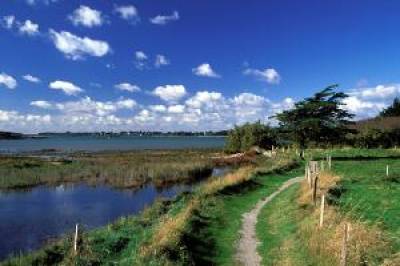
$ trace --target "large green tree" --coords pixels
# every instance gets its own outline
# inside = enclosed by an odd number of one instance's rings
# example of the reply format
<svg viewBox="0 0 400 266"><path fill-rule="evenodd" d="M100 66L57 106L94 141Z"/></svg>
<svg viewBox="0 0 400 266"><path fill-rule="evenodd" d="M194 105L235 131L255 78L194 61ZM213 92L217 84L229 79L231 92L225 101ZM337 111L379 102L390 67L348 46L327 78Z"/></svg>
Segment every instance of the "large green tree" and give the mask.
<svg viewBox="0 0 400 266"><path fill-rule="evenodd" d="M227 138L225 150L230 153L232 153L249 150L251 147L256 146L267 149L271 148L272 145L276 145L277 136L276 134L276 130L268 125L265 125L258 121L254 123L247 123L240 126L235 126L235 128L230 131Z"/></svg>
<svg viewBox="0 0 400 266"><path fill-rule="evenodd" d="M299 144L303 148L311 144L318 145L336 144L344 142L346 134L350 132L349 126L354 115L343 109L343 100L349 96L342 92L335 92L339 85L331 85L310 97L296 103L294 108L282 112L274 116L278 120L281 132L293 141Z"/></svg>
<svg viewBox="0 0 400 266"><path fill-rule="evenodd" d="M379 115L381 117L391 117L400 116L400 100L397 96L393 101L393 103L389 106L383 110L382 111Z"/></svg>

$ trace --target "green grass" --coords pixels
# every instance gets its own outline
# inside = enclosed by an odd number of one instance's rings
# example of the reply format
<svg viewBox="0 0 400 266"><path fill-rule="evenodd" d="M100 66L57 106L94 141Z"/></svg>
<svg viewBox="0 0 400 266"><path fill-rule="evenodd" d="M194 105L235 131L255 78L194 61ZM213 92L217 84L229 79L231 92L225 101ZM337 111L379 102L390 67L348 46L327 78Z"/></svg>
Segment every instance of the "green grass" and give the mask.
<svg viewBox="0 0 400 266"><path fill-rule="evenodd" d="M220 193L213 198L204 203L202 210L196 217L198 224L195 232L198 237L196 237L198 247L195 256L195 260L204 264L223 265L234 265L234 256L236 249L236 245L242 223L242 214L251 210L258 201L270 194L280 187L282 183L289 179L300 175L302 170L298 168L282 173L277 173L258 175L245 184L241 184L240 186L228 189Z"/></svg>
<svg viewBox="0 0 400 266"><path fill-rule="evenodd" d="M386 158L391 157L396 158L400 158L400 149L373 149L351 148L335 148L331 149L311 149L306 151L306 157L316 159L316 160L320 159L324 159L327 155L331 155L333 159L336 158L345 158L349 159L366 158Z"/></svg>
<svg viewBox="0 0 400 266"><path fill-rule="evenodd" d="M289 265L309 265L307 255L307 249L304 244L304 240L299 238L298 230L299 208L296 200L297 198L299 185L295 184L280 194L267 205L262 210L259 216L256 229L257 231L257 236L261 243L258 249L259 254L262 258L262 265L276 265L277 261L281 263L287 261Z"/></svg>
<svg viewBox="0 0 400 266"><path fill-rule="evenodd" d="M389 232L393 240L396 250L400 252L400 221L399 217L400 211L400 159L376 159L372 160L344 161L333 161L333 171L344 177L333 194L337 196L336 200L341 210L351 215L355 218L375 224L379 224L384 231ZM389 165L390 173L389 179L386 176L386 165Z"/></svg>

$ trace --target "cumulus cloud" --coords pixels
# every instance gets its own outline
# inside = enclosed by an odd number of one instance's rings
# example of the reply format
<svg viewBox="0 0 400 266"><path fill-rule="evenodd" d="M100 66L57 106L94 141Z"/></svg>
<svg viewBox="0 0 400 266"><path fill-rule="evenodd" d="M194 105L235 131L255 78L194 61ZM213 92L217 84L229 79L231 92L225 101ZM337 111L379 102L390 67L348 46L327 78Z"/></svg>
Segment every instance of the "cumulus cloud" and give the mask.
<svg viewBox="0 0 400 266"><path fill-rule="evenodd" d="M132 99L121 98L114 101L97 101L89 97L85 97L74 101L58 102L50 102L43 100L32 101L31 106L37 107L40 112L51 112L51 117L46 117L47 114L20 114L14 111L0 113L0 126L5 129L16 129L20 127L28 131L35 130L34 124L41 131L45 130L56 131L75 131L112 130L130 130L134 128L138 130L216 130L229 128L236 124L241 124L246 122L260 120L264 122L271 122L268 118L276 112L291 107L294 103L293 99L287 98L281 101L272 101L262 96L251 93L240 93L232 97L225 97L221 92L203 90L196 93L182 103L168 101L166 105L139 105Z"/></svg>
<svg viewBox="0 0 400 266"><path fill-rule="evenodd" d="M62 90L65 94L75 96L84 91L83 90L83 89L68 81L57 80L50 83L49 86L50 89L58 90Z"/></svg>
<svg viewBox="0 0 400 266"><path fill-rule="evenodd" d="M343 100L344 108L355 114L357 119L369 118L377 115L382 109L391 104L392 100L397 96L400 96L400 84L381 84L374 87L364 87L353 89L348 92L349 97Z"/></svg>
<svg viewBox="0 0 400 266"><path fill-rule="evenodd" d="M39 25L34 23L30 20L26 20L26 21L20 24L19 27L19 31L21 34L25 34L31 36L33 36L39 34Z"/></svg>
<svg viewBox="0 0 400 266"><path fill-rule="evenodd" d="M139 21L139 16L138 11L136 7L132 5L125 5L123 6L116 6L115 5L114 10L122 19L130 21L133 23L135 23Z"/></svg>
<svg viewBox="0 0 400 266"><path fill-rule="evenodd" d="M176 102L178 101L187 94L186 91L185 87L182 85L167 85L163 86L159 86L154 89L152 93L156 96L160 97L163 100L167 102Z"/></svg>
<svg viewBox="0 0 400 266"><path fill-rule="evenodd" d="M0 25L6 29L9 30L13 30L14 28L18 29L18 32L23 35L34 36L39 34L39 25L35 23L28 19L23 22L17 20L14 15L9 15L7 16L3 16L0 21Z"/></svg>
<svg viewBox="0 0 400 266"><path fill-rule="evenodd" d="M20 114L19 112L12 110L0 110L0 125L3 130L10 131L36 132L42 129L51 124L52 120L51 115L47 114L43 115L29 114Z"/></svg>
<svg viewBox="0 0 400 266"><path fill-rule="evenodd" d="M73 116L82 115L80 116L91 114L91 115L104 116L112 114L122 109L133 109L137 104L135 100L131 99L120 99L116 101L107 101L103 102L94 100L89 97L85 97L76 101L58 102L51 103L51 102L40 100L31 102L31 105L39 108L46 109L52 109L60 111L65 115L69 115Z"/></svg>
<svg viewBox="0 0 400 266"><path fill-rule="evenodd" d="M158 112L163 113L167 111L167 109L165 105L151 105L149 106L150 110L152 110L154 112Z"/></svg>
<svg viewBox="0 0 400 266"><path fill-rule="evenodd" d="M175 11L170 15L158 15L152 18L150 18L150 22L153 24L160 25L165 25L170 22L179 20L180 17L178 12L176 11Z"/></svg>
<svg viewBox="0 0 400 266"><path fill-rule="evenodd" d="M42 100L35 100L37 101L33 101L29 104L32 106L39 107L37 108L50 109L54 106L50 103L50 102Z"/></svg>
<svg viewBox="0 0 400 266"><path fill-rule="evenodd" d="M172 105L168 107L168 112L171 113L175 113L175 114L179 113L183 113L185 109L185 106L183 105Z"/></svg>
<svg viewBox="0 0 400 266"><path fill-rule="evenodd" d="M27 74L22 77L23 79L32 83L39 83L42 81L39 78L34 76L30 74Z"/></svg>
<svg viewBox="0 0 400 266"><path fill-rule="evenodd" d="M148 59L148 56L142 51L137 51L136 50L135 55L136 60L143 61Z"/></svg>
<svg viewBox="0 0 400 266"><path fill-rule="evenodd" d="M114 87L119 90L124 91L132 92L136 92L141 90L139 86L125 82L125 83L116 84Z"/></svg>
<svg viewBox="0 0 400 266"><path fill-rule="evenodd" d="M158 54L157 56L156 54L156 57L154 65L156 68L160 68L162 66L169 65L170 63L170 61L163 55Z"/></svg>
<svg viewBox="0 0 400 266"><path fill-rule="evenodd" d="M68 58L74 60L84 59L87 56L102 57L109 53L111 49L108 43L104 41L98 40L94 40L87 37L80 37L66 31L57 32L51 29L50 30L50 36L53 43L57 49L61 52Z"/></svg>
<svg viewBox="0 0 400 266"><path fill-rule="evenodd" d="M9 89L15 89L17 86L17 82L15 78L3 72L4 73L0 73L0 86L3 86Z"/></svg>
<svg viewBox="0 0 400 266"><path fill-rule="evenodd" d="M247 68L249 69L244 70L243 74L247 75L251 75L257 78L262 81L264 81L270 84L279 84L281 80L281 76L279 74L276 70L272 68L268 68L263 70L255 69Z"/></svg>
<svg viewBox="0 0 400 266"><path fill-rule="evenodd" d="M4 28L8 29L12 29L16 21L15 16L13 15L7 15L9 16L4 16L1 20L1 24Z"/></svg>
<svg viewBox="0 0 400 266"><path fill-rule="evenodd" d="M147 64L148 56L142 51L136 51L135 54L135 67L140 70L147 68Z"/></svg>
<svg viewBox="0 0 400 266"><path fill-rule="evenodd" d="M79 26L80 25L91 28L91 27L100 26L104 23L104 18L103 20L102 12L98 10L96 10L84 5L81 5L80 7L75 10L74 11L68 18L75 26Z"/></svg>
<svg viewBox="0 0 400 266"><path fill-rule="evenodd" d="M193 69L192 70L193 73L198 76L215 78L219 78L221 76L215 72L212 68L210 64L206 63L204 63Z"/></svg>

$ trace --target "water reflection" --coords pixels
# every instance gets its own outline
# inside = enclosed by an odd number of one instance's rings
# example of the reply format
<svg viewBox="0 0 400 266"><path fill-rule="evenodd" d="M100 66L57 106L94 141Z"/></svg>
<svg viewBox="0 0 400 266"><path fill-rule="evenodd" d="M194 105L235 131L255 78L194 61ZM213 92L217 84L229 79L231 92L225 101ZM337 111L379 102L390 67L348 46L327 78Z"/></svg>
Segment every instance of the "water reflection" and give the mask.
<svg viewBox="0 0 400 266"><path fill-rule="evenodd" d="M56 237L72 230L76 222L89 229L107 224L115 220L119 217L137 213L153 203L157 197L171 198L181 192L191 190L191 185L178 185L167 188L157 189L151 185L135 190L117 190L104 186L93 187L83 184L73 185L69 184L53 187L41 186L23 192L19 191L0 193L0 259L3 259L12 253L16 253L38 249L47 239Z"/></svg>

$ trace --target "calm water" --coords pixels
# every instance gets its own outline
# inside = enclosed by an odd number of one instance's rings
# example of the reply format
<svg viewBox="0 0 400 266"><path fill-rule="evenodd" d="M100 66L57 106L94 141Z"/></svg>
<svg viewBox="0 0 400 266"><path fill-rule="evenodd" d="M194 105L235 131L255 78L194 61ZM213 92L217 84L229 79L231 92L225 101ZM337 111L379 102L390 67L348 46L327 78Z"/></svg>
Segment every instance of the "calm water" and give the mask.
<svg viewBox="0 0 400 266"><path fill-rule="evenodd" d="M91 151L114 150L127 150L150 149L173 149L196 148L219 148L223 147L225 139L224 137L148 137L128 136L116 137L112 138L85 136L67 137L57 136L41 139L2 140L0 140L0 152L6 153L9 152L24 152L41 150L46 149L55 149L65 151L75 151L80 150Z"/></svg>
<svg viewBox="0 0 400 266"><path fill-rule="evenodd" d="M10 255L24 251L30 251L40 248L48 239L58 237L67 232L72 232L76 223L83 225L85 229L90 229L108 224L123 216L136 214L152 204L158 197L171 198L182 192L192 190L196 184L190 185L178 184L170 187L157 190L154 186L150 185L137 190L119 190L104 186L93 187L83 184L75 185L61 185L56 187L40 186L27 191L20 191L0 192L0 261ZM223 175L232 169L228 167L215 168L210 178Z"/></svg>
<svg viewBox="0 0 400 266"><path fill-rule="evenodd" d="M9 254L38 249L47 240L61 235L67 232L72 232L76 223L82 224L87 229L102 226L114 221L119 217L137 213L143 210L145 206L152 204L157 197L171 198L181 192L190 190L192 186L184 185L177 185L166 189L158 190L151 185L136 191L116 190L105 186L91 187L83 184L53 187L42 186L34 188L27 192L0 192L0 260L6 258Z"/></svg>

